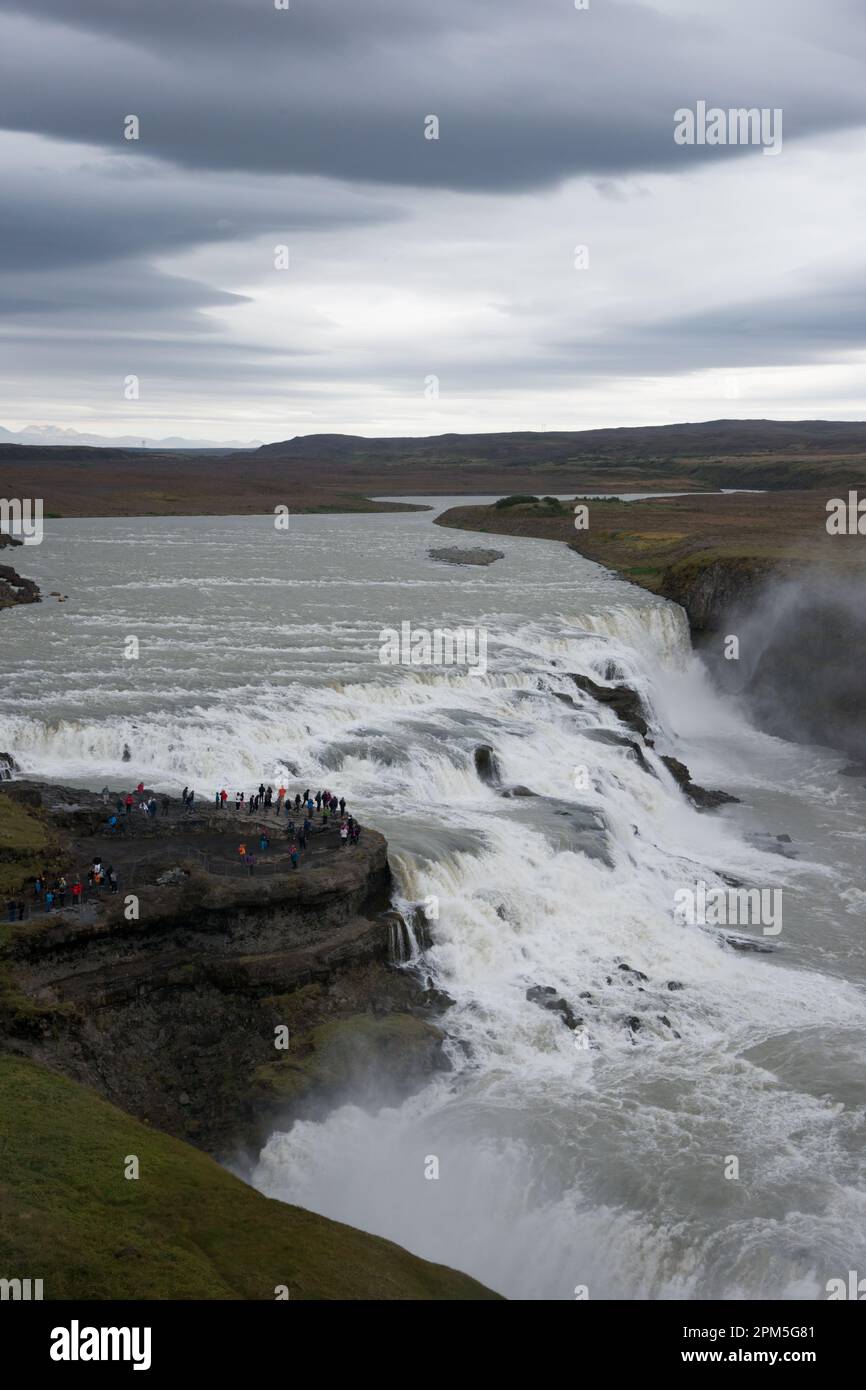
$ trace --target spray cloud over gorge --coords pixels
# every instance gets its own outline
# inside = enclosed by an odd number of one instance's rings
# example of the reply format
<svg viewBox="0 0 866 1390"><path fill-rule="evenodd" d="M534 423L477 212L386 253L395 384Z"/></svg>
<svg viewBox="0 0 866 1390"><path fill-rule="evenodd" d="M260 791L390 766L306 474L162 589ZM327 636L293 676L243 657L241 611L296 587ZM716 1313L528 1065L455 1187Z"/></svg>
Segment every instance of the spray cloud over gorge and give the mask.
<svg viewBox="0 0 866 1390"><path fill-rule="evenodd" d="M773 734L814 743L831 743L861 762L866 761L866 703L863 692L863 653L866 649L866 580L862 575L823 569L805 569L795 577L777 577L766 582L749 608L734 608L728 618L728 629L739 638L739 659L734 663L715 656L711 663L714 675L730 688L746 693L754 716Z"/></svg>

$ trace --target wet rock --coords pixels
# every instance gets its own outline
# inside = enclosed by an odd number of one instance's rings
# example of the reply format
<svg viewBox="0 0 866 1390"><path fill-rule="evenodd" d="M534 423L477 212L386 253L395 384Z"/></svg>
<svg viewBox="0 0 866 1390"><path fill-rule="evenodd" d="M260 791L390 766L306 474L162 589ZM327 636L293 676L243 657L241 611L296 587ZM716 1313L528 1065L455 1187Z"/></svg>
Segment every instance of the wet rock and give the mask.
<svg viewBox="0 0 866 1390"><path fill-rule="evenodd" d="M734 949L739 951L766 954L772 953L776 950L775 946L762 940L730 936L725 936L726 943Z"/></svg>
<svg viewBox="0 0 866 1390"><path fill-rule="evenodd" d="M486 744L477 746L474 751L474 763L477 774L482 781L491 786L498 785L501 779L499 764L492 747Z"/></svg>
<svg viewBox="0 0 866 1390"><path fill-rule="evenodd" d="M694 805L701 809L711 809L729 803L739 803L739 798L722 791L704 789L693 782L688 767L679 760L668 755L662 755L661 760L679 786Z"/></svg>
<svg viewBox="0 0 866 1390"><path fill-rule="evenodd" d="M432 945L432 935L429 922L425 911L422 905L418 904L412 908L410 914L412 931L419 949L422 952L429 950Z"/></svg>
<svg viewBox="0 0 866 1390"><path fill-rule="evenodd" d="M732 887L739 888L746 887L747 885L744 880L740 879L721 870L718 869L714 870L715 875L728 885Z"/></svg>
<svg viewBox="0 0 866 1390"><path fill-rule="evenodd" d="M652 772L650 767L639 744L634 740L613 730L601 729L590 729L582 731L583 736L593 741L626 748L638 763L645 771Z"/></svg>
<svg viewBox="0 0 866 1390"><path fill-rule="evenodd" d="M638 693L631 688L623 684L612 687L599 685L588 677L577 673L569 673L569 677L578 688L601 704L609 706L621 721L644 737L649 729L641 699Z"/></svg>
<svg viewBox="0 0 866 1390"><path fill-rule="evenodd" d="M533 798L539 795L521 784L520 784L503 789L500 794L504 799L522 798Z"/></svg>
<svg viewBox="0 0 866 1390"><path fill-rule="evenodd" d="M9 752L0 752L0 781L10 780L20 769L14 757Z"/></svg>
<svg viewBox="0 0 866 1390"><path fill-rule="evenodd" d="M850 777L866 778L866 764L851 764L840 769L840 775Z"/></svg>
<svg viewBox="0 0 866 1390"><path fill-rule="evenodd" d="M422 1008L443 1012L455 1006L456 1001L444 990L429 985L421 996L419 1002Z"/></svg>
<svg viewBox="0 0 866 1390"><path fill-rule="evenodd" d="M683 983L676 980L667 981L667 989L670 991L676 991L684 989Z"/></svg>
<svg viewBox="0 0 866 1390"><path fill-rule="evenodd" d="M748 832L746 837L749 842L765 852L777 855L793 860L798 858L798 854L789 837L775 836L768 832Z"/></svg>
<svg viewBox="0 0 866 1390"><path fill-rule="evenodd" d="M568 1002L558 995L553 987L539 985L531 987L526 991L526 999L549 1011L558 1013L569 1028L574 1029L584 1021L575 1015Z"/></svg>
<svg viewBox="0 0 866 1390"><path fill-rule="evenodd" d="M10 566L0 565L0 609L17 604L41 602L41 593L35 582L21 576ZM2 537L4 543L10 543L14 539L10 537Z"/></svg>
<svg viewBox="0 0 866 1390"><path fill-rule="evenodd" d="M131 751L128 744L125 743L123 747L122 754L122 761L126 763L131 761Z"/></svg>
<svg viewBox="0 0 866 1390"><path fill-rule="evenodd" d="M441 547L428 550L428 554L432 559L442 562L460 565L481 566L487 566L499 559L504 557L504 552L478 547L469 548L455 547Z"/></svg>
<svg viewBox="0 0 866 1390"><path fill-rule="evenodd" d="M642 1027L642 1021L636 1016L630 1016L626 1021L626 1026L631 1033L636 1033L640 1031Z"/></svg>
<svg viewBox="0 0 866 1390"><path fill-rule="evenodd" d="M394 908L383 914L383 918L387 925L389 941L389 952L391 960L401 964L411 959L413 952L413 945L412 936L405 919L401 913Z"/></svg>
<svg viewBox="0 0 866 1390"><path fill-rule="evenodd" d="M629 980L628 983L634 983L635 980L647 981L649 977L644 973L631 967L628 964L622 963L617 966L620 971L634 977L634 980Z"/></svg>

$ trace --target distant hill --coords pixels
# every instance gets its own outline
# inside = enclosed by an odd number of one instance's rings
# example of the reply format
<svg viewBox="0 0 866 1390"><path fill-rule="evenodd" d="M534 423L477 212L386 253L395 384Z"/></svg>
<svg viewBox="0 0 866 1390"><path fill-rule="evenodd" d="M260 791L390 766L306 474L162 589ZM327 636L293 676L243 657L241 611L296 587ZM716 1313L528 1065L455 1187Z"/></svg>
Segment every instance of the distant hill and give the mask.
<svg viewBox="0 0 866 1390"><path fill-rule="evenodd" d="M621 427L575 431L534 431L474 434L446 434L422 437L380 438L335 434L306 435L262 446L256 451L262 457L317 458L335 463L361 460L392 461L408 457L442 462L468 460L498 462L511 466L588 459L663 461L693 457L735 456L788 450L801 454L831 450L847 454L866 452L866 422L741 420L736 419L654 426Z"/></svg>
<svg viewBox="0 0 866 1390"><path fill-rule="evenodd" d="M571 496L580 491L693 491L732 488L764 490L866 488L866 422L739 420L716 421L581 431L451 434L414 438L379 438L334 434L306 435L244 451L137 449L87 445L29 447L0 442L0 497L43 497L46 515L264 514L283 504L293 511L348 511L385 509L368 499L382 495L545 493Z"/></svg>

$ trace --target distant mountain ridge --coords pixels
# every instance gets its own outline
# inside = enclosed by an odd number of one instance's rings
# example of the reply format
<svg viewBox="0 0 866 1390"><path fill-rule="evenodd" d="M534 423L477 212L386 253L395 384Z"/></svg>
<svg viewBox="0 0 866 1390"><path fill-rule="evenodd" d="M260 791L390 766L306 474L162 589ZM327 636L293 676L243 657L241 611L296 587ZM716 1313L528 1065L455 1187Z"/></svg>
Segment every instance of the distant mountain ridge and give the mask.
<svg viewBox="0 0 866 1390"><path fill-rule="evenodd" d="M255 449L261 442L256 440L246 443L239 441L192 440L173 436L156 440L144 438L140 435L108 436L49 425L31 425L20 431L14 432L0 425L0 443L37 447L77 447L84 446L165 450L206 448L210 449L235 450Z"/></svg>

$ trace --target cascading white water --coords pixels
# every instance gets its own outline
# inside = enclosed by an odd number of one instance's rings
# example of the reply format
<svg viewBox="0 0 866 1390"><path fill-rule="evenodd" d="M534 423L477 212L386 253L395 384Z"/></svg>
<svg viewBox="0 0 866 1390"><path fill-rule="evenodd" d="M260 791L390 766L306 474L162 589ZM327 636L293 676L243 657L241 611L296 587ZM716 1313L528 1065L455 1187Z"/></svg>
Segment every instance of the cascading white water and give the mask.
<svg viewBox="0 0 866 1390"><path fill-rule="evenodd" d="M503 539L506 558L487 572L445 571L426 560L426 517L301 518L288 561L255 519L153 523L64 523L39 559L43 589L78 562L77 606L14 615L8 629L16 687L0 699L0 741L31 774L98 785L144 779L162 787L250 787L276 767L294 767L302 785L337 785L363 820L385 831L402 905L435 904L423 969L455 1002L443 1019L453 1068L399 1107L370 1113L347 1101L322 1122L301 1121L271 1137L252 1176L264 1191L389 1236L421 1254L465 1269L511 1296L569 1298L581 1284L595 1297L817 1296L828 1278L847 1271L865 1227L862 1058L866 1041L857 880L864 831L855 788L834 782L832 806L820 801L839 763L824 751L782 744L751 729L734 704L716 697L691 651L682 610L652 599L554 545ZM676 890L724 875L785 890L785 928L774 955L740 954L724 946L719 931L678 925L672 913ZM483 623L491 639L487 674L380 666L379 629L406 618L420 624ZM570 671L633 685L651 714L656 741L643 766L615 736L635 737L567 678ZM658 757L665 751L686 759L697 781L734 791L744 804L708 815L691 808ZM473 753L481 742L493 747L504 787L522 784L536 796L506 798L478 778ZM536 985L551 987L581 1020L576 1032L526 995ZM121 645L129 632L141 635L142 659L126 664ZM777 853L779 831L792 832L797 858ZM738 1158L739 1178L724 1176L729 1157Z"/></svg>
<svg viewBox="0 0 866 1390"><path fill-rule="evenodd" d="M791 1296L820 1289L823 1270L802 1238L803 1225L820 1227L823 1242L841 1260L861 1204L844 1180L824 1184L812 1169L818 1154L853 1181L858 1170L846 1154L848 1122L823 1095L798 1094L749 1054L769 1037L826 1025L863 1030L863 996L852 987L762 958L721 950L717 935L672 923L675 890L723 868L751 882L782 883L792 867L742 842L734 816L714 819L690 809L651 751L652 777L620 749L588 740L594 728L619 726L588 698L584 703L586 724L544 692L532 692L532 680L477 691L473 710L501 764L504 782L524 783L558 804L580 801L603 821L612 866L560 845L549 817L529 799L508 805L479 784L459 743L424 749L389 772L403 802L432 824L465 831L467 847L392 855L405 904L433 900L439 909L423 968L457 1001L445 1018L456 1071L398 1109L369 1114L348 1104L323 1123L299 1122L266 1145L254 1177L263 1190L390 1236L431 1258L463 1267L513 1296L566 1298L582 1283L598 1297ZM620 642L560 638L545 646L573 669L615 659L659 706L659 690L677 679ZM550 985L579 1013L591 1047L579 1047L561 1020L525 998L528 987ZM427 719L446 731L457 693L429 688ZM675 645L670 651L693 699L702 679ZM722 1171L726 1156L737 1155L749 1178L735 1189ZM591 790L576 796L570 773L585 762L592 766ZM648 976L640 996L624 963ZM537 672L557 683L540 651ZM704 687L705 719L715 713L711 693ZM642 1026L636 1041L626 1022L637 1015ZM438 1177L426 1178L430 1157L437 1159Z"/></svg>

